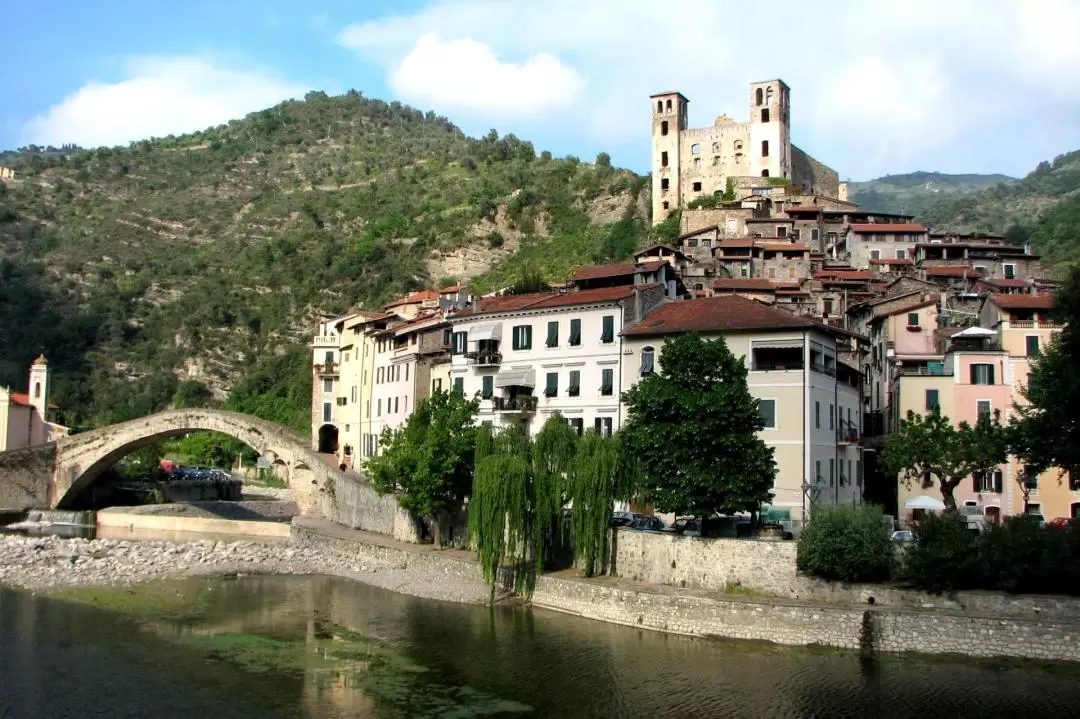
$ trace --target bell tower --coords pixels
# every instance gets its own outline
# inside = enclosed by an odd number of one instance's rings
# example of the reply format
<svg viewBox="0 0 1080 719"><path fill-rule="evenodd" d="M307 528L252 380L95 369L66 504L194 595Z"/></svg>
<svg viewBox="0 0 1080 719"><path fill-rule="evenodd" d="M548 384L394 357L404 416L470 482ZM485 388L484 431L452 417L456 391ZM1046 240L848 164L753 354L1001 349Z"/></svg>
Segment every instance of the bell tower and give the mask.
<svg viewBox="0 0 1080 719"><path fill-rule="evenodd" d="M37 411L42 421L48 421L48 411L50 388L50 381L48 363L43 354L39 355L32 364L30 369L28 393L30 403Z"/></svg>
<svg viewBox="0 0 1080 719"><path fill-rule="evenodd" d="M750 84L750 146L748 153L751 175L775 178L791 178L791 152L789 122L790 104L790 89L781 79Z"/></svg>
<svg viewBox="0 0 1080 719"><path fill-rule="evenodd" d="M666 92L650 96L652 117L652 219L654 225L664 221L671 212L681 207L680 152L682 132L687 129L687 112L688 100L680 92Z"/></svg>

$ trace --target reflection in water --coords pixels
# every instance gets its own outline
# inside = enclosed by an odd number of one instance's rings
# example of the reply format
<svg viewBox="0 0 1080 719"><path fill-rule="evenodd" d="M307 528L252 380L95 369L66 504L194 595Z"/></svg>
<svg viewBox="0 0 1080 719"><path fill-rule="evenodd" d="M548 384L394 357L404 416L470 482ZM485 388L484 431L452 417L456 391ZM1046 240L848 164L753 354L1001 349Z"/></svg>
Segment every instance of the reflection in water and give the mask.
<svg viewBox="0 0 1080 719"><path fill-rule="evenodd" d="M129 615L0 590L0 716L86 717L90 716L311 717L454 717L530 715L548 717L951 717L1040 716L1073 711L1080 698L1074 674L919 659L868 659L849 653L739 646L663 635L510 605L485 608L419 600L342 580L319 577L252 577L231 581L192 581L158 586L149 596L156 611L137 608L140 595L94 594L99 606L124 606Z"/></svg>

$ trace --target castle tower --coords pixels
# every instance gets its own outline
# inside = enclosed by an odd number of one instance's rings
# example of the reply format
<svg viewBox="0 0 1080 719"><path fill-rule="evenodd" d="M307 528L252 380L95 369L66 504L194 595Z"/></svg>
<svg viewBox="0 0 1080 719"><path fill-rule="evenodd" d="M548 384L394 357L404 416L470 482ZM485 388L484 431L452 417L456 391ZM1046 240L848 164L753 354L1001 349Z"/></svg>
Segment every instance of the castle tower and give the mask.
<svg viewBox="0 0 1080 719"><path fill-rule="evenodd" d="M790 89L781 79L750 84L750 146L747 153L751 172L754 176L784 178L792 178L792 156L790 140Z"/></svg>
<svg viewBox="0 0 1080 719"><path fill-rule="evenodd" d="M652 216L654 225L664 221L670 212L681 207L680 157L681 135L687 128L687 99L679 92L667 92L651 96L652 118Z"/></svg>
<svg viewBox="0 0 1080 719"><path fill-rule="evenodd" d="M48 411L50 388L48 363L43 354L39 355L31 365L28 392L30 404L36 409L42 421L48 421Z"/></svg>

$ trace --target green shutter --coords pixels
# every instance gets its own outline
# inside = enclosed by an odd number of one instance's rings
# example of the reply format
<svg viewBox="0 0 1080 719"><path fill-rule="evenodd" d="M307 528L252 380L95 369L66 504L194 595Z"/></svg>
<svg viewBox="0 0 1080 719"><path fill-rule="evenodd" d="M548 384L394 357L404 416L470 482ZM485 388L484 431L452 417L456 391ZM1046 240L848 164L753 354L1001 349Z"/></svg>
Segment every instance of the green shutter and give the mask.
<svg viewBox="0 0 1080 719"><path fill-rule="evenodd" d="M568 396L578 396L580 393L580 371L573 370L569 373Z"/></svg>
<svg viewBox="0 0 1080 719"><path fill-rule="evenodd" d="M482 387L482 399L490 399L493 395L493 383L494 377L491 375L485 375L482 379L483 384Z"/></svg>
<svg viewBox="0 0 1080 719"><path fill-rule="evenodd" d="M572 346L577 346L581 344L581 319L572 319L570 322L570 329L569 344Z"/></svg>
<svg viewBox="0 0 1080 719"><path fill-rule="evenodd" d="M558 372L548 372L546 375L546 380L545 397L553 397L557 396L558 390Z"/></svg>
<svg viewBox="0 0 1080 719"><path fill-rule="evenodd" d="M605 343L610 343L614 341L614 315L608 315L603 317L603 325L601 341Z"/></svg>
<svg viewBox="0 0 1080 719"><path fill-rule="evenodd" d="M523 349L531 349L532 343L532 326L527 324L524 328L524 344Z"/></svg>
<svg viewBox="0 0 1080 719"><path fill-rule="evenodd" d="M613 369L604 369L602 372L602 377L601 394L606 396L612 394L613 390Z"/></svg>
<svg viewBox="0 0 1080 719"><path fill-rule="evenodd" d="M454 379L453 383L453 387L454 393L460 395L464 395L464 379L460 377Z"/></svg>
<svg viewBox="0 0 1080 719"><path fill-rule="evenodd" d="M546 346L549 347L558 347L559 321L548 321L548 327Z"/></svg>

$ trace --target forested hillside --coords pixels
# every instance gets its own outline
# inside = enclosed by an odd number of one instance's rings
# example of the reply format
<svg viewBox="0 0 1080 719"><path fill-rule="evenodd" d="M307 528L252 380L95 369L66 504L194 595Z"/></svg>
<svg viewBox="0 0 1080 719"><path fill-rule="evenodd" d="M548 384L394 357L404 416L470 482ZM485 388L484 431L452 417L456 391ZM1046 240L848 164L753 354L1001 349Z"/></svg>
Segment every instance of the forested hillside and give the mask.
<svg viewBox="0 0 1080 719"><path fill-rule="evenodd" d="M536 153L531 143L492 132L482 139L468 138L445 118L351 92L335 98L318 92L206 131L134 143L126 148L7 153L3 164L15 168L18 180L0 185L0 384L23 387L27 365L39 351L47 353L56 374L54 399L67 410L62 419L75 424L114 422L165 407L231 395L233 406L303 428L310 382L306 343L319 316L376 305L409 290L478 276L470 284L484 290L512 280L526 263L550 279L565 279L577 264L627 257L644 238L648 227L645 179L613 168L603 152L593 164Z"/></svg>
<svg viewBox="0 0 1080 719"><path fill-rule="evenodd" d="M900 175L887 175L873 180L849 183L851 199L869 210L901 214L921 215L930 207L942 201L959 197L1001 184L1007 185L1016 181L1013 177L997 174L988 175L970 174L948 174L933 172L916 172Z"/></svg>

